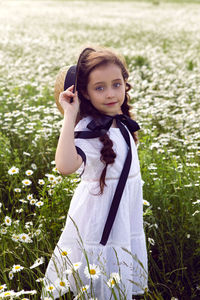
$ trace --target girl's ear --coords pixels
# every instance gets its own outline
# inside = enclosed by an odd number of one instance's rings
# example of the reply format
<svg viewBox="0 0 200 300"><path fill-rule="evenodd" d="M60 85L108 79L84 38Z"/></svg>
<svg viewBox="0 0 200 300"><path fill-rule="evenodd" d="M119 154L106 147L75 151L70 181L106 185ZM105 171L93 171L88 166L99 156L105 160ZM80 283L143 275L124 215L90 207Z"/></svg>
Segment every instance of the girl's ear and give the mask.
<svg viewBox="0 0 200 300"><path fill-rule="evenodd" d="M89 92L86 91L82 92L83 95L86 100L90 100L89 97L88 93Z"/></svg>

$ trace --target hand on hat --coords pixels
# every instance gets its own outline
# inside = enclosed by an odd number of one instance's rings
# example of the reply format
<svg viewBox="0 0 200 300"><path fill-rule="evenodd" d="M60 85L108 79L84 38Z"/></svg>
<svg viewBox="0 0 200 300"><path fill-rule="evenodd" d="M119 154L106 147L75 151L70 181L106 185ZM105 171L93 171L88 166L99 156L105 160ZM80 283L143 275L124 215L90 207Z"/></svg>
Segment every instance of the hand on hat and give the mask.
<svg viewBox="0 0 200 300"><path fill-rule="evenodd" d="M70 114L70 115L75 117L76 118L79 111L79 105L80 107L77 91L74 94L73 91L73 87L74 87L73 85L66 90L60 93L59 98L59 102L63 109L64 113L64 115L66 114ZM73 102L70 103L70 102L73 97Z"/></svg>

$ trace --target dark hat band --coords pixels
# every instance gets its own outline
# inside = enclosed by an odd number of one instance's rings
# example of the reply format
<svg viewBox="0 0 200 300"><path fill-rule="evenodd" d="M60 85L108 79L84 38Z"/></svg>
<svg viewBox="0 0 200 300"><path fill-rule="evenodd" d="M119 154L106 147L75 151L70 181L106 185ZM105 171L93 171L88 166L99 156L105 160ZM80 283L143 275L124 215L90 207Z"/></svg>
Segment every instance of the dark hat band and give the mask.
<svg viewBox="0 0 200 300"><path fill-rule="evenodd" d="M70 87L70 86L74 85L74 92L76 89L76 76L77 67L78 66L74 65L70 67L66 75L64 83L64 91Z"/></svg>

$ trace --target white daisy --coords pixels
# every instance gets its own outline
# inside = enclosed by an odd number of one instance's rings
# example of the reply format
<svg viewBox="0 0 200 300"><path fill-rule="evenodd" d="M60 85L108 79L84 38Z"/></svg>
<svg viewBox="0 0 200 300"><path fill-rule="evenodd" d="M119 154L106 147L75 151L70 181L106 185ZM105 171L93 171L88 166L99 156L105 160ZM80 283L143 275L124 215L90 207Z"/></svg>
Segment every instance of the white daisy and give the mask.
<svg viewBox="0 0 200 300"><path fill-rule="evenodd" d="M19 168L17 168L14 166L12 167L8 170L8 174L11 175L19 173Z"/></svg>
<svg viewBox="0 0 200 300"><path fill-rule="evenodd" d="M28 234L24 233L23 233L19 235L20 241L26 243L31 243L32 241Z"/></svg>
<svg viewBox="0 0 200 300"><path fill-rule="evenodd" d="M45 183L46 182L42 179L39 179L38 182L39 185L44 185Z"/></svg>
<svg viewBox="0 0 200 300"><path fill-rule="evenodd" d="M31 156L30 153L23 151L23 155L30 156Z"/></svg>
<svg viewBox="0 0 200 300"><path fill-rule="evenodd" d="M107 285L111 288L112 288L117 284L120 282L120 277L118 273L112 273L110 274L110 278L107 282Z"/></svg>
<svg viewBox="0 0 200 300"><path fill-rule="evenodd" d="M23 199L19 199L19 202L26 203L27 203L27 201Z"/></svg>
<svg viewBox="0 0 200 300"><path fill-rule="evenodd" d="M16 293L12 290L8 291L5 291L1 293L1 298L6 298L13 299L13 297L15 294Z"/></svg>
<svg viewBox="0 0 200 300"><path fill-rule="evenodd" d="M4 235L7 234L7 229L5 228L1 228L0 231L0 233Z"/></svg>
<svg viewBox="0 0 200 300"><path fill-rule="evenodd" d="M33 199L33 194L28 194L27 196L27 200L29 200Z"/></svg>
<svg viewBox="0 0 200 300"><path fill-rule="evenodd" d="M20 188L16 188L13 190L17 193L20 193L21 191L21 189Z"/></svg>
<svg viewBox="0 0 200 300"><path fill-rule="evenodd" d="M143 205L148 206L150 206L150 204L147 200L143 200Z"/></svg>
<svg viewBox="0 0 200 300"><path fill-rule="evenodd" d="M4 222L7 226L11 226L12 221L10 217L6 216L4 220Z"/></svg>
<svg viewBox="0 0 200 300"><path fill-rule="evenodd" d="M89 289L89 285L84 285L86 286L82 286L80 290L82 291L80 292L85 292Z"/></svg>
<svg viewBox="0 0 200 300"><path fill-rule="evenodd" d="M6 284L2 284L4 285L0 285L0 293L4 291L7 287Z"/></svg>
<svg viewBox="0 0 200 300"><path fill-rule="evenodd" d="M83 262L76 262L75 264L74 262L71 268L76 271L77 270L81 267L82 263Z"/></svg>
<svg viewBox="0 0 200 300"><path fill-rule="evenodd" d="M28 186L32 184L32 182L28 179L24 179L22 182L24 186Z"/></svg>
<svg viewBox="0 0 200 300"><path fill-rule="evenodd" d="M60 252L61 256L66 257L71 253L71 249L69 248L65 249L61 249Z"/></svg>
<svg viewBox="0 0 200 300"><path fill-rule="evenodd" d="M56 179L55 175L51 174L45 174L45 176L47 176L49 181L52 182L54 182Z"/></svg>
<svg viewBox="0 0 200 300"><path fill-rule="evenodd" d="M48 192L48 193L50 196L54 193L53 189L49 189Z"/></svg>
<svg viewBox="0 0 200 300"><path fill-rule="evenodd" d="M35 205L37 201L36 199L31 199L30 202L31 205Z"/></svg>
<svg viewBox="0 0 200 300"><path fill-rule="evenodd" d="M89 279L91 279L91 278L95 280L96 279L98 279L101 273L100 270L99 266L98 266L94 264L89 264L89 269L88 266L85 267L84 272L85 276Z"/></svg>
<svg viewBox="0 0 200 300"><path fill-rule="evenodd" d="M28 176L30 176L34 173L33 172L32 170L28 170L24 173Z"/></svg>
<svg viewBox="0 0 200 300"><path fill-rule="evenodd" d="M43 206L44 202L42 201L38 201L34 204L38 207L39 207Z"/></svg>
<svg viewBox="0 0 200 300"><path fill-rule="evenodd" d="M12 280L14 276L13 271L10 271L8 275L10 281L11 280Z"/></svg>
<svg viewBox="0 0 200 300"><path fill-rule="evenodd" d="M58 278L55 283L56 288L58 288L63 291L67 291L69 288L69 281L66 279L60 279Z"/></svg>
<svg viewBox="0 0 200 300"><path fill-rule="evenodd" d="M36 170L37 168L36 164L32 163L31 165L32 169Z"/></svg>
<svg viewBox="0 0 200 300"><path fill-rule="evenodd" d="M44 263L44 257L43 257L36 259L36 260L32 266L29 268L31 269L35 268Z"/></svg>
<svg viewBox="0 0 200 300"><path fill-rule="evenodd" d="M39 236L41 232L41 230L40 229L36 229L35 233L34 234L35 236Z"/></svg>
<svg viewBox="0 0 200 300"><path fill-rule="evenodd" d="M12 270L13 273L20 272L23 268L24 270L24 267L20 265L13 265Z"/></svg>
<svg viewBox="0 0 200 300"><path fill-rule="evenodd" d="M16 234L12 234L11 239L16 242L18 242L20 240L20 236Z"/></svg>
<svg viewBox="0 0 200 300"><path fill-rule="evenodd" d="M45 286L45 290L51 292L53 292L55 290L55 286L51 284L47 284L49 285Z"/></svg>

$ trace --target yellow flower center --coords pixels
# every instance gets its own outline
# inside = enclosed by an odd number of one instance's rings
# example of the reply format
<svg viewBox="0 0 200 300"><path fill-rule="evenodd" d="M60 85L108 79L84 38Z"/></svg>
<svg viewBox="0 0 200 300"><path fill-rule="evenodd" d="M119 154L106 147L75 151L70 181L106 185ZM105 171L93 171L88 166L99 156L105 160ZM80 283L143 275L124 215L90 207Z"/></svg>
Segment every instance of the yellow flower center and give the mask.
<svg viewBox="0 0 200 300"><path fill-rule="evenodd" d="M90 273L91 275L95 275L96 274L96 270L94 269L90 269Z"/></svg>
<svg viewBox="0 0 200 300"><path fill-rule="evenodd" d="M49 286L49 290L53 290L54 289L53 286Z"/></svg>
<svg viewBox="0 0 200 300"><path fill-rule="evenodd" d="M17 270L20 269L20 266L15 266L16 271Z"/></svg>
<svg viewBox="0 0 200 300"><path fill-rule="evenodd" d="M4 294L5 296L10 295L10 292L7 292Z"/></svg>
<svg viewBox="0 0 200 300"><path fill-rule="evenodd" d="M112 279L111 284L114 285L115 285L115 283L114 279Z"/></svg>
<svg viewBox="0 0 200 300"><path fill-rule="evenodd" d="M59 285L64 287L65 286L65 282L61 281L60 283L61 284Z"/></svg>
<svg viewBox="0 0 200 300"><path fill-rule="evenodd" d="M4 287L0 286L0 290L4 289L2 288Z"/></svg>
<svg viewBox="0 0 200 300"><path fill-rule="evenodd" d="M62 253L60 253L64 256L67 256L68 254L68 252L66 251L62 251Z"/></svg>

